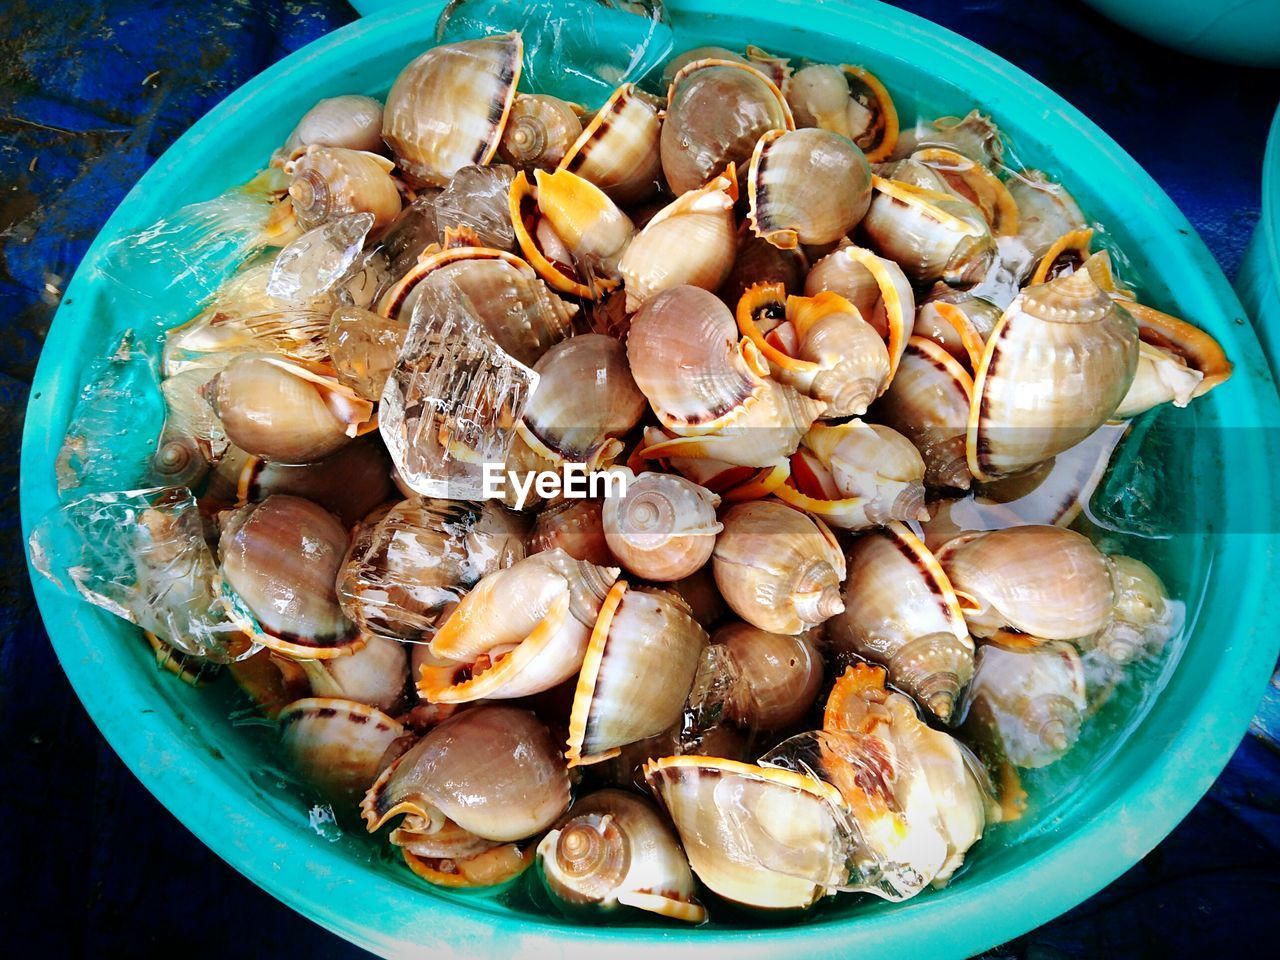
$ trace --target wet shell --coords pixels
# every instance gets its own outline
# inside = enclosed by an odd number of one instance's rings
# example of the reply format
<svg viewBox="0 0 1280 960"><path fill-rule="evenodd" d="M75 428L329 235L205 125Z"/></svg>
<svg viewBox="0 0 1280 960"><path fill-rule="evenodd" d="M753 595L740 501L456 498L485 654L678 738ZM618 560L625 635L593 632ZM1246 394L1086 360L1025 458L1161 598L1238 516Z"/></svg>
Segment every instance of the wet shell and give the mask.
<svg viewBox="0 0 1280 960"><path fill-rule="evenodd" d="M1133 380L1138 358L1138 328L1132 317L1096 285L1090 271L1083 269L1023 291L1008 308L989 337L976 376L966 442L969 467L975 478L984 480L1021 471L1077 444L1113 416Z"/></svg>
<svg viewBox="0 0 1280 960"><path fill-rule="evenodd" d="M779 499L820 518L835 528L861 529L895 520L926 520L924 484L925 465L920 453L905 436L887 427L855 420L837 425L815 424L804 438L801 449L792 457L791 477L777 492Z"/></svg>
<svg viewBox="0 0 1280 960"><path fill-rule="evenodd" d="M859 537L848 554L848 575L843 592L844 612L828 623L827 638L832 652L847 657L852 654L881 663L888 669L890 682L913 696L929 713L946 723L951 718L956 704L973 671L974 650L957 595L937 559L919 539L900 523L890 523L884 528Z"/></svg>
<svg viewBox="0 0 1280 960"><path fill-rule="evenodd" d="M804 280L804 295L811 298L824 291L836 293L851 302L866 321L870 323L885 340L890 350L890 363L895 365L913 331L912 318L916 315L914 292L903 271L894 261L879 257L869 250L851 245L840 247L817 262Z"/></svg>
<svg viewBox="0 0 1280 960"><path fill-rule="evenodd" d="M873 199L863 222L863 231L873 249L880 255L897 262L911 282L919 286L942 280L955 287L968 288L983 279L993 263L996 247L988 224L977 207L955 196L875 176Z"/></svg>
<svg viewBox="0 0 1280 960"><path fill-rule="evenodd" d="M559 165L582 133L583 127L577 111L568 102L546 95L525 95L517 94L499 144L498 153L502 160L517 168L533 168L552 169Z"/></svg>
<svg viewBox="0 0 1280 960"><path fill-rule="evenodd" d="M245 451L268 460L294 464L315 462L329 456L374 426L373 404L362 398L321 368L275 356L250 354L235 358L202 389L231 442Z"/></svg>
<svg viewBox="0 0 1280 960"><path fill-rule="evenodd" d="M736 614L759 629L793 636L839 613L844 608L838 591L845 574L845 560L830 530L822 522L775 500L736 504L721 517L724 525L713 554L713 571L722 596Z"/></svg>
<svg viewBox="0 0 1280 960"><path fill-rule="evenodd" d="M1097 650L1111 662L1122 665L1155 656L1161 652L1175 630L1174 611L1166 589L1159 577L1149 566L1131 557L1116 555L1108 558L1115 599L1110 621L1099 633L1078 644L1082 650Z"/></svg>
<svg viewBox="0 0 1280 960"><path fill-rule="evenodd" d="M658 107L631 84L625 84L617 89L586 125L561 162L560 166L592 182L619 204L631 206L657 193L661 175L661 160L659 148L661 125Z"/></svg>
<svg viewBox="0 0 1280 960"><path fill-rule="evenodd" d="M779 248L790 249L800 244L825 244L844 238L862 219L871 203L871 171L861 150L846 137L817 128L790 131L772 130L761 136L752 153L747 182L750 222L756 234Z"/></svg>
<svg viewBox="0 0 1280 960"><path fill-rule="evenodd" d="M381 296L377 312L387 317L411 318L416 300L429 292L444 302L461 302L505 352L530 367L553 345L571 334L578 308L555 295L526 261L503 251L477 247L462 247L436 251L425 256Z"/></svg>
<svg viewBox="0 0 1280 960"><path fill-rule="evenodd" d="M579 675L570 718L567 757L570 766L595 763L615 756L619 747L655 736L678 722L708 637L682 599L669 591L630 587L622 580L614 585L602 606Z"/></svg>
<svg viewBox="0 0 1280 960"><path fill-rule="evenodd" d="M847 874L845 841L838 818L841 801L837 790L816 777L724 759L685 755L650 760L644 764L645 779L666 808L678 832L694 873L706 886L721 897L758 909L806 908L842 884Z"/></svg>
<svg viewBox="0 0 1280 960"><path fill-rule="evenodd" d="M550 827L569 806L569 780L564 763L549 731L533 713L505 706L481 705L459 713L436 726L385 770L365 796L361 808L370 833L400 814L415 814L425 819L438 830L448 821L476 836L504 843L523 839Z"/></svg>
<svg viewBox="0 0 1280 960"><path fill-rule="evenodd" d="M484 699L511 699L545 691L574 675L581 665L600 607L619 572L617 568L606 568L575 560L559 549L539 553L483 578L457 605L430 643L432 655L456 666L423 669L418 682L419 693L430 702L456 703Z"/></svg>
<svg viewBox="0 0 1280 960"><path fill-rule="evenodd" d="M948 148L991 168L999 166L1003 156L1003 143L1001 133L992 120L975 109L962 118L951 116L938 118L932 121L919 121L915 127L901 132L893 154L894 158L908 157L921 148L936 147Z"/></svg>
<svg viewBox="0 0 1280 960"><path fill-rule="evenodd" d="M929 486L968 489L972 480L966 457L966 435L973 388L972 376L947 351L928 338L913 336L909 341L895 377L872 411L876 419L906 436L917 448L925 464L925 481Z"/></svg>
<svg viewBox="0 0 1280 960"><path fill-rule="evenodd" d="M711 641L726 648L737 671L732 695L727 702L729 718L749 729L769 731L783 730L800 722L813 707L823 680L823 658L813 637L808 633L792 636L772 633L744 623L733 623L717 629Z"/></svg>
<svg viewBox="0 0 1280 960"><path fill-rule="evenodd" d="M374 98L357 95L343 95L320 100L304 114L282 147L273 158L273 165L281 164L298 156L310 145L337 147L360 151L378 151L383 148L382 135L383 105Z"/></svg>
<svg viewBox="0 0 1280 960"><path fill-rule="evenodd" d="M823 417L836 418L861 415L890 382L894 361L884 340L847 299L827 291L812 297L785 297L780 285L750 288L739 302L736 314L739 329L767 360L777 379L825 405ZM761 329L785 316L785 321L766 334Z"/></svg>
<svg viewBox="0 0 1280 960"><path fill-rule="evenodd" d="M1028 169L1012 174L1006 185L1019 208L1019 238L1033 260L1039 260L1059 237L1071 231L1082 229L1086 226L1086 220L1075 200L1063 186L1052 181L1041 171Z"/></svg>
<svg viewBox="0 0 1280 960"><path fill-rule="evenodd" d="M693 62L710 59L744 63L748 62L746 57L739 53L724 47L708 45L690 49L675 56L664 65L662 76L662 86L668 88L681 69Z"/></svg>
<svg viewBox="0 0 1280 960"><path fill-rule="evenodd" d="M982 747L986 753L1022 768L1039 768L1059 760L1076 742L1086 707L1085 677L1080 657L1070 644L1054 642L1028 648L1009 649L995 644L984 644L979 650L972 684L966 694L965 734Z"/></svg>
<svg viewBox="0 0 1280 960"><path fill-rule="evenodd" d="M1007 187L983 164L953 150L939 147L931 147L912 153L911 160L924 165L936 173L946 185L947 190L975 205L982 213L995 236L1017 236L1020 229L1020 213L1017 203Z"/></svg>
<svg viewBox="0 0 1280 960"><path fill-rule="evenodd" d="M385 712L394 712L405 698L409 677L409 656L404 646L397 641L378 636L367 636L364 647L346 656L320 660L303 660L297 661L307 677L313 696L339 698L369 705ZM363 786L373 782L371 777Z"/></svg>
<svg viewBox="0 0 1280 960"><path fill-rule="evenodd" d="M543 887L566 913L589 911L607 914L624 907L698 924L706 918L706 910L695 900L693 875L673 830L648 802L632 793L606 788L576 800L566 819L541 840L537 852Z"/></svg>
<svg viewBox="0 0 1280 960"><path fill-rule="evenodd" d="M783 250L756 235L745 221L738 230L737 251L732 270L719 291L722 300L733 310L747 289L757 284L781 283L788 294L799 294L803 292L806 276L810 271L808 258L802 248Z"/></svg>
<svg viewBox="0 0 1280 960"><path fill-rule="evenodd" d="M374 437L362 437L345 446L333 455L315 463L300 465L286 465L246 456L232 476L236 502L258 502L275 493L293 494L312 501L333 513L346 525L352 526L369 514L375 507L395 498L395 489L389 476L391 463L383 445ZM219 465L220 472L224 463L231 467L236 463L235 458L225 457Z"/></svg>
<svg viewBox="0 0 1280 960"><path fill-rule="evenodd" d="M496 887L517 878L533 863L535 850L530 841L522 845L513 843L493 846L479 853L460 859L451 857L427 858L417 856L408 849L403 849L402 854L407 866L418 877L433 885L456 889Z"/></svg>
<svg viewBox="0 0 1280 960"><path fill-rule="evenodd" d="M684 194L657 213L631 242L618 264L625 285L627 310L635 312L658 292L686 284L714 291L724 283L734 265L737 246L737 235L733 210L737 187L731 175L717 177L701 188Z"/></svg>
<svg viewBox="0 0 1280 960"><path fill-rule="evenodd" d="M405 733L401 724L374 707L348 700L326 697L315 697L294 701L278 715L284 750L299 773L344 809L355 804L394 756L395 743Z"/></svg>
<svg viewBox="0 0 1280 960"><path fill-rule="evenodd" d="M348 545L347 530L328 512L307 500L289 495L274 495L259 503L245 506L221 516L220 562L223 581L230 592L230 614L237 625L273 651L301 659L337 657L363 645L354 625L344 617L333 585Z"/></svg>
<svg viewBox="0 0 1280 960"><path fill-rule="evenodd" d="M496 152L511 108L522 66L523 43L519 32L443 45L429 49L400 72L386 100L382 136L397 158L398 165L406 174L423 185L444 186L452 174L466 165L488 163Z"/></svg>
<svg viewBox="0 0 1280 960"><path fill-rule="evenodd" d="M862 149L870 162L883 162L892 154L898 138L899 126L897 111L887 91L877 78L862 67L815 64L799 70L791 77L785 91L798 128L819 127L850 139Z"/></svg>
<svg viewBox="0 0 1280 960"><path fill-rule="evenodd" d="M592 499L565 499L544 508L535 518L527 546L530 555L559 547L575 559L587 561L600 566L616 566L618 562L607 542L602 518L603 502Z"/></svg>
<svg viewBox="0 0 1280 960"><path fill-rule="evenodd" d="M1118 419L1130 418L1167 401L1183 408L1195 397L1202 396L1231 377L1233 367L1219 344L1208 334L1185 321L1137 303L1125 301L1122 306L1138 321L1140 339L1138 364L1132 384L1114 415Z"/></svg>
<svg viewBox="0 0 1280 960"><path fill-rule="evenodd" d="M771 129L794 129L794 121L782 93L764 73L749 64L724 60L708 59L687 63L672 79L660 140L662 168L672 192L679 195L702 186L732 163L743 172L760 135Z"/></svg>
<svg viewBox="0 0 1280 960"><path fill-rule="evenodd" d="M985 342L1003 312L989 301L962 291L954 290L943 283L937 282L916 310L913 335L928 338L942 347L970 373L977 368Z"/></svg>
<svg viewBox="0 0 1280 960"><path fill-rule="evenodd" d="M602 334L583 334L558 343L539 359L533 370L541 376L517 429L518 436L530 449L553 464L582 463L591 471L613 462L622 450L621 438L637 425L646 410L646 399L633 380L622 342Z"/></svg>
<svg viewBox="0 0 1280 960"><path fill-rule="evenodd" d="M333 147L311 146L287 169L293 176L288 192L299 223L308 230L335 218L365 211L375 216L372 232L376 234L389 227L401 211L401 196L390 174L395 169L391 161L375 153Z"/></svg>
<svg viewBox="0 0 1280 960"><path fill-rule="evenodd" d="M696 483L670 474L643 472L628 481L625 496L608 498L603 507L604 534L613 555L632 574L652 581L674 581L694 573L710 559L717 535L722 528L715 515L721 498Z"/></svg>
<svg viewBox="0 0 1280 960"><path fill-rule="evenodd" d="M1070 640L1088 636L1102 629L1110 618L1114 597L1107 559L1082 535L1055 525L1015 527L957 538L941 550L938 559L959 596L969 630L976 636L989 637L1009 629L1044 640Z"/></svg>

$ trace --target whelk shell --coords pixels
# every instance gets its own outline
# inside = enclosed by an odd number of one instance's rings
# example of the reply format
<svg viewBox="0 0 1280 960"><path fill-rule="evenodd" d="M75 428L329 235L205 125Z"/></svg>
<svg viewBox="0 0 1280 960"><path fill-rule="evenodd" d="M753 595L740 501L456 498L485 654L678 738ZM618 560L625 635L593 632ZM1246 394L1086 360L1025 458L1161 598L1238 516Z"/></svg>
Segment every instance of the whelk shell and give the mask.
<svg viewBox="0 0 1280 960"><path fill-rule="evenodd" d="M815 64L799 70L791 77L785 91L798 128L817 127L848 137L864 151L869 162L880 162L888 159L893 152L899 135L899 119L890 95L878 78L862 67L845 65Z"/></svg>
<svg viewBox="0 0 1280 960"><path fill-rule="evenodd" d="M910 280L917 285L928 285L940 279L955 287L969 287L983 279L994 261L996 246L988 224L976 206L956 196L877 176L873 178L874 192L870 207L863 221L863 231L876 252L897 262Z"/></svg>
<svg viewBox="0 0 1280 960"><path fill-rule="evenodd" d="M503 161L517 168L534 168L551 169L561 164L570 149L581 135L583 128L578 112L572 104L551 96L517 94L502 134L497 153Z"/></svg>
<svg viewBox="0 0 1280 960"><path fill-rule="evenodd" d="M616 90L590 120L562 159L560 166L594 183L619 204L630 205L646 199L657 192L661 173L661 161L659 147L661 123L657 106L631 84L624 84Z"/></svg>
<svg viewBox="0 0 1280 960"><path fill-rule="evenodd" d="M391 161L375 153L333 147L311 146L285 169L293 176L288 192L299 223L308 230L334 218L354 213L366 212L374 215L373 233L380 233L392 223L401 211L401 196L390 174L395 169Z"/></svg>
<svg viewBox="0 0 1280 960"><path fill-rule="evenodd" d="M700 485L678 476L643 471L627 484L625 496L608 498L603 507L603 530L609 549L623 567L636 576L653 581L674 581L693 574L710 559L721 525L715 517L720 498Z"/></svg>
<svg viewBox="0 0 1280 960"><path fill-rule="evenodd" d="M300 773L336 803L347 808L361 797L393 757L396 741L405 733L401 724L376 708L349 700L326 697L314 697L295 701L281 711L278 717L284 750Z"/></svg>

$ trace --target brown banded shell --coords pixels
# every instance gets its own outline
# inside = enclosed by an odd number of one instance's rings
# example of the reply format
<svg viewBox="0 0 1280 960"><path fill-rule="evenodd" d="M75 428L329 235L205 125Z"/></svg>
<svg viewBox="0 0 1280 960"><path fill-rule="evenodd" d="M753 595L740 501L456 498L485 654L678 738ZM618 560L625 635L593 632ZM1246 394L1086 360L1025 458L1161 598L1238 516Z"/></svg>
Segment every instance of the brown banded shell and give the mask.
<svg viewBox="0 0 1280 960"><path fill-rule="evenodd" d="M873 249L882 256L897 262L911 282L919 286L942 280L953 286L967 288L982 280L994 262L996 247L989 225L976 206L956 196L878 177L873 178L874 192L870 207L863 221L863 231Z"/></svg>
<svg viewBox="0 0 1280 960"><path fill-rule="evenodd" d="M811 128L790 131L772 130L763 134L755 145L747 176L749 219L755 233L779 248L790 249L801 243L808 245L830 244L843 238L864 218L871 201L871 173L864 154L851 140L837 133Z"/></svg>
<svg viewBox="0 0 1280 960"><path fill-rule="evenodd" d="M910 439L919 452L925 465L925 483L932 487L969 488L972 480L966 457L966 435L973 388L972 377L958 361L930 338L914 336L909 340L896 374L888 389L875 405L872 416Z"/></svg>
<svg viewBox="0 0 1280 960"><path fill-rule="evenodd" d="M713 554L713 570L719 590L732 610L742 619L765 631L795 635L841 612L840 584L845 574L845 560L830 530L820 521L775 500L739 503L722 515L723 528Z"/></svg>
<svg viewBox="0 0 1280 960"><path fill-rule="evenodd" d="M729 900L760 909L804 909L842 884L847 876L847 841L840 818L841 801L838 790L815 777L790 771L716 758L685 755L650 760L643 765L646 781L665 807L676 828L694 873L710 890Z"/></svg>
<svg viewBox="0 0 1280 960"><path fill-rule="evenodd" d="M543 838L537 849L541 880L546 891L566 913L589 911L606 915L624 907L697 924L706 919L706 911L696 900L692 873L674 832L648 801L624 790L603 789L578 799L560 824Z"/></svg>
<svg viewBox="0 0 1280 960"><path fill-rule="evenodd" d="M456 889L497 887L517 878L533 863L535 850L532 842L521 844L511 843L492 846L478 853L462 858L445 857L441 858L416 856L408 847L401 850L407 866L416 876L433 885Z"/></svg>
<svg viewBox="0 0 1280 960"><path fill-rule="evenodd" d="M233 360L202 389L232 443L249 453L273 461L292 464L309 463L326 458L374 426L374 406L321 367L270 355L246 354Z"/></svg>
<svg viewBox="0 0 1280 960"><path fill-rule="evenodd" d="M389 227L402 210L400 193L391 175L395 164L376 153L333 147L311 146L286 169L294 177L287 190L299 223L309 229L336 218L355 213L366 212L375 216L371 232L377 234Z"/></svg>
<svg viewBox="0 0 1280 960"><path fill-rule="evenodd" d="M603 529L610 550L624 568L636 576L653 581L674 581L693 574L710 559L717 535L722 528L715 515L720 498L703 487L679 476L643 471L628 481L625 496L607 498L603 508Z"/></svg>
<svg viewBox="0 0 1280 960"><path fill-rule="evenodd" d="M1009 237L1018 235L1020 228L1020 213L1017 203L1006 185L985 165L951 149L940 147L929 147L915 152L910 159L934 171L946 186L947 190L977 206L990 226L992 233L998 237Z"/></svg>
<svg viewBox="0 0 1280 960"><path fill-rule="evenodd" d="M708 637L680 596L664 590L629 587L624 580L615 584L602 605L580 670L570 718L567 757L570 766L595 763L615 756L619 747L660 734L678 721Z"/></svg>
<svg viewBox="0 0 1280 960"><path fill-rule="evenodd" d="M1084 670L1079 655L1069 643L1051 642L1036 646L1013 649L994 644L983 644L978 652L975 674L965 697L964 733L979 745L987 759L997 758L1022 768L1039 768L1059 760L1076 742L1087 705Z"/></svg>
<svg viewBox="0 0 1280 960"><path fill-rule="evenodd" d="M588 561L600 566L617 566L618 561L611 551L606 538L602 518L603 502L595 499L564 499L541 510L535 518L527 543L528 553L533 554L559 547L575 559Z"/></svg>
<svg viewBox="0 0 1280 960"><path fill-rule="evenodd" d="M838 425L815 424L803 439L801 448L792 458L791 478L776 492L779 499L820 518L835 528L857 530L895 520L927 520L924 485L925 465L920 453L907 437L887 427L855 419Z"/></svg>
<svg viewBox="0 0 1280 960"><path fill-rule="evenodd" d="M397 641L374 635L365 636L365 645L347 656L318 660L297 660L307 678L313 696L339 698L371 706L386 712L394 712L405 698L409 676L409 656L404 646Z"/></svg>
<svg viewBox="0 0 1280 960"><path fill-rule="evenodd" d="M1113 416L1133 380L1138 358L1138 328L1132 317L1095 284L1091 270L1083 269L1022 291L989 335L976 376L966 442L968 463L973 477L984 480L1025 470L1077 444Z"/></svg>
<svg viewBox="0 0 1280 960"><path fill-rule="evenodd" d="M1069 640L1086 637L1102 629L1110 619L1114 597L1109 568L1105 556L1084 536L1068 529L1050 525L1031 525L962 536L950 541L937 557L959 597L969 629L975 636L991 637L1006 629L1046 640Z"/></svg>
<svg viewBox="0 0 1280 960"><path fill-rule="evenodd" d="M850 139L862 149L870 162L883 162L893 153L899 134L899 121L896 109L888 92L877 78L863 67L843 65L815 64L797 71L790 79L785 91L798 128L819 127Z"/></svg>
<svg viewBox="0 0 1280 960"><path fill-rule="evenodd" d="M430 638L442 621L446 610L458 601L483 575L521 559L504 550L493 565L488 552L471 537L481 515L478 509L467 503L414 496L390 507L357 530L336 583L343 610L365 633L401 640L422 641ZM493 504L491 510L503 509Z"/></svg>
<svg viewBox="0 0 1280 960"><path fill-rule="evenodd" d="M410 318L417 299L429 291L438 297L465 304L470 314L480 320L485 330L506 353L530 367L548 348L571 334L578 305L567 303L552 292L528 263L512 254L487 248L461 247L435 251L425 256L381 296L377 312L387 317Z"/></svg>
<svg viewBox="0 0 1280 960"><path fill-rule="evenodd" d="M405 733L401 724L375 707L349 700L321 696L297 700L283 709L278 716L284 751L300 774L318 788L336 804L346 808L357 802L395 755L396 741Z"/></svg>
<svg viewBox="0 0 1280 960"><path fill-rule="evenodd" d="M986 340L1003 312L992 302L949 287L941 281L934 285L916 310L913 334L933 340L970 372L976 369Z"/></svg>
<svg viewBox="0 0 1280 960"><path fill-rule="evenodd" d="M771 129L795 129L791 112L777 86L760 69L746 63L714 59L689 62L672 78L660 140L662 168L668 184L676 196L700 187L732 163L743 172L760 135Z"/></svg>
<svg viewBox="0 0 1280 960"><path fill-rule="evenodd" d="M283 146L273 157L273 165L282 164L295 158L311 145L343 148L360 151L378 151L383 148L382 135L383 105L374 98L358 95L343 95L320 100L303 115Z"/></svg>
<svg viewBox="0 0 1280 960"><path fill-rule="evenodd" d="M633 380L623 344L610 336L589 333L572 337L554 346L541 357L533 369L541 377L517 428L518 440L552 464L584 463L589 471L612 463L623 449L620 439L634 428L645 412L646 400Z"/></svg>
<svg viewBox="0 0 1280 960"><path fill-rule="evenodd" d="M661 176L661 160L659 147L661 124L658 106L632 84L624 84L616 90L586 125L561 162L560 166L592 182L619 204L630 205L645 200L657 192Z"/></svg>
<svg viewBox="0 0 1280 960"><path fill-rule="evenodd" d="M635 312L658 292L686 284L713 291L723 284L733 266L737 248L737 236L733 209L737 188L731 173L711 179L704 187L687 192L655 214L629 244L618 265L625 286L627 311Z"/></svg>
<svg viewBox="0 0 1280 960"><path fill-rule="evenodd" d="M719 291L722 300L733 310L747 289L757 284L782 284L787 294L799 294L803 291L806 277L810 272L808 258L802 248L783 250L756 235L745 220L738 230L737 251L732 269Z"/></svg>
<svg viewBox="0 0 1280 960"><path fill-rule="evenodd" d="M453 173L467 165L488 163L496 152L510 111L522 68L523 44L520 33L513 33L437 46L422 54L401 71L391 89L384 109L382 135L404 172L420 184L443 187Z"/></svg>
<svg viewBox="0 0 1280 960"><path fill-rule="evenodd" d="M947 723L961 694L973 673L974 649L955 590L932 552L902 524L895 522L858 538L848 552L848 574L843 591L844 611L829 622L826 633L831 652L841 656L857 655L886 666L890 681L916 699L932 715Z"/></svg>
<svg viewBox="0 0 1280 960"><path fill-rule="evenodd" d="M352 526L365 517L376 507L395 498L395 489L389 476L390 460L382 444L374 437L361 437L324 460L304 465L284 465L246 456L232 478L236 502L256 502L276 493L292 494L312 501L333 513L346 525ZM236 464L235 458L225 456L219 467Z"/></svg>
<svg viewBox="0 0 1280 960"><path fill-rule="evenodd" d="M896 362L913 330L913 318L916 313L914 292L902 269L893 261L877 256L869 250L851 245L844 245L819 260L805 278L804 296L813 297L824 291L833 292L849 300L886 341L890 348L891 361Z"/></svg>
<svg viewBox="0 0 1280 960"><path fill-rule="evenodd" d="M460 712L434 728L384 771L364 797L361 810L371 833L399 814L417 814L438 830L448 821L478 837L505 843L527 838L551 826L569 806L569 781L564 762L547 727L531 712L506 706L482 705Z"/></svg>
<svg viewBox="0 0 1280 960"><path fill-rule="evenodd" d="M600 607L619 572L616 567L599 567L574 559L560 549L540 552L482 578L459 602L429 644L433 656L454 666L424 667L418 680L419 693L432 703L460 703L483 699L511 699L545 691L574 675L581 666Z"/></svg>
<svg viewBox="0 0 1280 960"><path fill-rule="evenodd" d="M276 652L301 659L341 656L364 644L353 624L346 619L339 605L334 583L348 545L347 531L333 515L306 499L279 494L221 515L220 564L224 584L231 592L229 614L239 627Z"/></svg>
<svg viewBox="0 0 1280 960"><path fill-rule="evenodd" d="M733 623L717 629L711 642L725 646L738 671L734 691L727 703L730 719L749 729L772 731L787 729L800 722L812 709L823 681L823 659L811 632L793 636L769 632L745 623Z"/></svg>
<svg viewBox="0 0 1280 960"><path fill-rule="evenodd" d="M517 94L499 142L498 153L503 162L517 168L534 168L551 169L559 165L584 130L578 112L572 104L551 96Z"/></svg>

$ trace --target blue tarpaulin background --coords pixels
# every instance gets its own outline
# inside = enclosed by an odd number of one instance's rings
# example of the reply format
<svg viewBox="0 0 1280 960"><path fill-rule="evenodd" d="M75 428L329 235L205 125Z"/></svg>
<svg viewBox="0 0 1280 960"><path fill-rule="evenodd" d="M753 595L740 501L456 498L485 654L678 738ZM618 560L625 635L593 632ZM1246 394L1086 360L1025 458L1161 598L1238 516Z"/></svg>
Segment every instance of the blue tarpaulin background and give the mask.
<svg viewBox="0 0 1280 960"><path fill-rule="evenodd" d="M340 0L129 2L0 0L0 498L0 920L0 940L13 955L67 957L175 955L182 958L353 957L364 954L279 904L212 855L145 791L98 736L58 666L31 598L18 523L18 451L28 387L57 299L95 233L137 178L196 118L273 61L355 17ZM1180 205L1231 277L1258 216L1260 167L1266 130L1280 94L1280 73L1225 67L1164 50L1119 29L1078 3L1029 3L1016 0L920 0L898 4L966 35L1024 68L1072 101L1128 149ZM1280 901L1280 695L1274 683L1254 725L1217 785L1173 834L1122 879L1058 920L991 953L1000 957L1189 957L1244 955L1274 941L1274 908Z"/></svg>

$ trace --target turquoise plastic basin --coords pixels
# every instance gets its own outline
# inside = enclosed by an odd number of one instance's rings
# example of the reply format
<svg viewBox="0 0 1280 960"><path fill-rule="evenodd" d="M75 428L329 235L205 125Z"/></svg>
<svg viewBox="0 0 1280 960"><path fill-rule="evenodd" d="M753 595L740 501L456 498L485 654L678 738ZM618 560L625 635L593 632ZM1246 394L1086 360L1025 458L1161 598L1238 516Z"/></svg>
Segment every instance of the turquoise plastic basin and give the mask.
<svg viewBox="0 0 1280 960"><path fill-rule="evenodd" d="M1258 335L1273 370L1280 369L1276 365L1280 358L1280 108L1278 108L1271 125L1263 164L1261 217L1244 255L1236 281L1236 289L1254 324Z"/></svg>
<svg viewBox="0 0 1280 960"><path fill-rule="evenodd" d="M1278 636L1262 605L1274 595L1276 491L1270 467L1280 459L1261 428L1280 425L1280 404L1254 334L1225 278L1183 216L1132 159L1076 110L1018 69L956 35L880 3L818 4L788 0L753 4L750 15L719 0L671 0L678 45L766 43L771 50L866 64L884 79L909 118L921 99L943 114L981 103L1013 138L1025 162L1057 171L1133 259L1152 304L1180 309L1216 335L1237 364L1235 378L1176 419L1165 453L1180 465L1165 490L1192 532L1149 546L1146 555L1188 601L1190 641L1159 678L1166 686L1125 739L1081 755L1079 781L1044 815L1020 831L997 830L972 851L968 867L951 887L898 906L846 898L797 926L689 929L665 925L591 929L523 908L501 896L434 891L391 859L382 841L315 829L295 786L281 781L266 728L228 723L233 700L225 689L191 690L156 670L132 627L34 578L36 596L63 667L104 736L152 793L206 844L266 891L333 931L383 956L486 957L690 956L725 950L745 959L788 956L964 956L1024 932L1073 906L1137 862L1186 814L1214 780L1241 738L1277 657ZM264 72L202 119L159 160L114 213L66 291L37 370L24 436L21 492L24 529L56 505L53 465L85 367L132 319L128 305L112 298L93 274L108 241L248 178L315 99L344 92L384 93L398 69L429 44L440 3L400 16L393 10L337 31ZM190 316L192 304L172 302L174 318Z"/></svg>
<svg viewBox="0 0 1280 960"><path fill-rule="evenodd" d="M1280 0L1129 0L1085 0L1088 4L1122 25L1156 42L1205 58L1246 65L1273 67L1280 66Z"/></svg>

